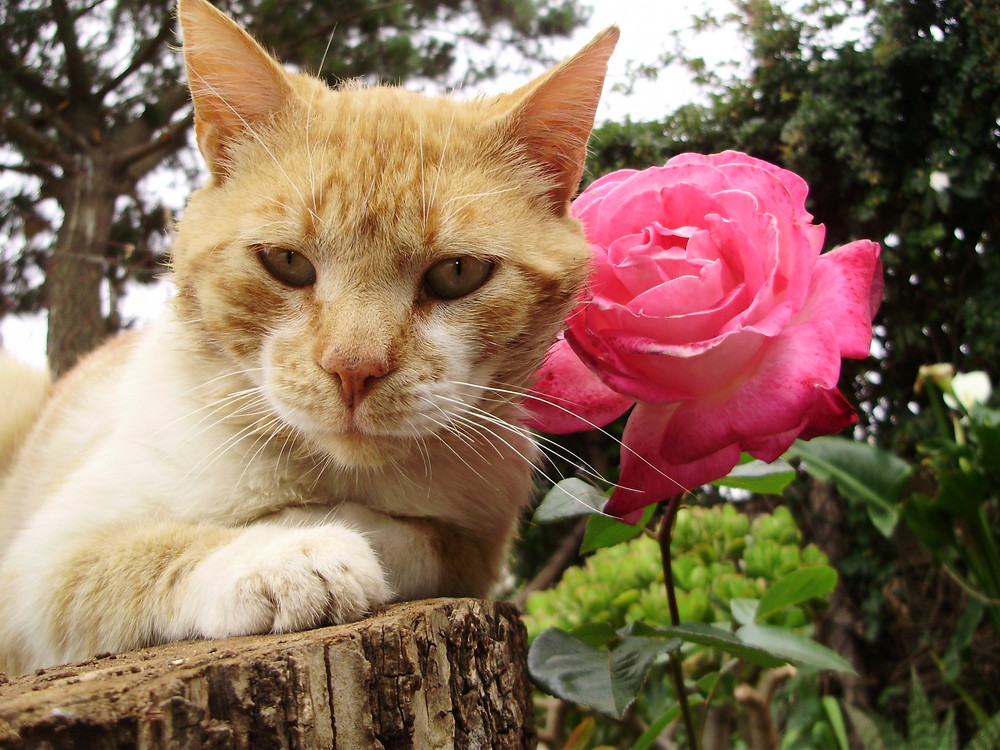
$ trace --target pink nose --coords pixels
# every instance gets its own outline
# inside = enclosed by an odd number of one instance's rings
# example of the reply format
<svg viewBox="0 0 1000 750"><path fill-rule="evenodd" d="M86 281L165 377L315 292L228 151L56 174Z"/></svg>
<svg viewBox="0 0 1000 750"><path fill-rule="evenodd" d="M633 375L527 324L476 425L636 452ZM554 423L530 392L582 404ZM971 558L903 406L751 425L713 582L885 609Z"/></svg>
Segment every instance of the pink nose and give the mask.
<svg viewBox="0 0 1000 750"><path fill-rule="evenodd" d="M346 356L335 350L328 350L319 363L323 369L340 380L342 397L348 409L354 409L368 393L376 381L390 372L390 365L383 359L369 359L358 356Z"/></svg>

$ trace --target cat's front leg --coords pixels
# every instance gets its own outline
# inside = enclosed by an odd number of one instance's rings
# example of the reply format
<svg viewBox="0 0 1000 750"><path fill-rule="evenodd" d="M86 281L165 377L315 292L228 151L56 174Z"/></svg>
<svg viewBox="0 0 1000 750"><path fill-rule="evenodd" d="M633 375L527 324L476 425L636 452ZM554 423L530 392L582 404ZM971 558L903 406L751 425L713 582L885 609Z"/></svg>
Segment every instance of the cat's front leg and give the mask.
<svg viewBox="0 0 1000 750"><path fill-rule="evenodd" d="M356 619L393 597L376 553L360 533L335 524L304 528L259 524L239 529L205 524L133 521L116 523L94 530L72 529L69 538L51 524L39 524L25 531L6 554L0 567L0 671L16 672L87 658L101 651L122 651L184 638L206 638L297 630ZM45 556L38 550L60 548L60 554Z"/></svg>
<svg viewBox="0 0 1000 750"><path fill-rule="evenodd" d="M387 580L399 601L443 596L487 596L499 576L510 541L516 516L499 520L483 533L475 534L444 519L390 514L356 502L343 502L333 507L314 505L290 507L262 519L267 523L299 528L312 525L321 526L333 522L343 524L361 533L378 555Z"/></svg>

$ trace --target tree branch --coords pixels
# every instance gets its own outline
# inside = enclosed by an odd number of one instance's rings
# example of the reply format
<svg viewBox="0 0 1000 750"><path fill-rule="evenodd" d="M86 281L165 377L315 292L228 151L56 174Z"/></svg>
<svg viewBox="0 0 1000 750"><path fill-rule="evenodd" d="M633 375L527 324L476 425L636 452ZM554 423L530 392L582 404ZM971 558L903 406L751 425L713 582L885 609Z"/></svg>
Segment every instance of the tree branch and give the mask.
<svg viewBox="0 0 1000 750"><path fill-rule="evenodd" d="M64 0L52 0L53 15L56 23L58 36L65 52L66 72L69 82L71 98L80 101L87 101L92 97L91 82L87 73L87 64L78 44L74 20L71 16Z"/></svg>
<svg viewBox="0 0 1000 750"><path fill-rule="evenodd" d="M308 40L329 37L338 27L372 12L395 4L391 1L378 3L335 18L324 24L311 28L304 32L276 47L274 51L280 60L290 56L294 50ZM322 71L316 71L317 76Z"/></svg>
<svg viewBox="0 0 1000 750"><path fill-rule="evenodd" d="M180 108L188 105L190 100L187 87L182 84L177 84L159 96L151 107L155 108L155 119L166 125L158 133L153 123L154 117L150 116L150 108L123 129L118 138L121 148L115 159L116 169L129 172L130 176L137 179L149 171L166 156L184 144L184 137L193 120L193 112L172 123L168 121Z"/></svg>
<svg viewBox="0 0 1000 750"><path fill-rule="evenodd" d="M30 98L35 100L51 109L58 107L66 100L65 94L49 86L30 69L24 66L19 58L10 52L6 45L0 44L0 65L13 83Z"/></svg>
<svg viewBox="0 0 1000 750"><path fill-rule="evenodd" d="M58 144L49 139L41 132L29 126L19 119L10 117L5 114L0 117L0 129L16 143L34 158L55 163L65 169L72 167L72 157L61 149Z"/></svg>
<svg viewBox="0 0 1000 750"><path fill-rule="evenodd" d="M104 97L120 85L145 63L153 59L162 46L173 27L173 14L167 14L163 19L156 35L145 40L139 47L137 51L127 66L120 74L100 88L97 93L97 99L102 102Z"/></svg>
<svg viewBox="0 0 1000 750"><path fill-rule="evenodd" d="M190 97L187 86L178 82L158 94L151 94L149 101L141 114L122 127L118 134L117 138L124 152L148 142L155 134L158 129L172 126L170 121L176 112L190 103Z"/></svg>
<svg viewBox="0 0 1000 750"><path fill-rule="evenodd" d="M586 528L587 521L585 516L561 542L543 567L517 594L512 597L511 602L520 610L524 612L528 596L532 593L546 589L555 583L579 555L579 550Z"/></svg>
<svg viewBox="0 0 1000 750"><path fill-rule="evenodd" d="M193 122L193 111L183 118L174 123L151 141L124 152L119 156L117 161L128 173L130 178L137 180L150 171L165 158L184 145L186 134Z"/></svg>
<svg viewBox="0 0 1000 750"><path fill-rule="evenodd" d="M27 163L15 164L8 164L4 163L0 165L0 171L5 170L38 178L44 182L51 182L57 179L56 175L40 163L32 164Z"/></svg>

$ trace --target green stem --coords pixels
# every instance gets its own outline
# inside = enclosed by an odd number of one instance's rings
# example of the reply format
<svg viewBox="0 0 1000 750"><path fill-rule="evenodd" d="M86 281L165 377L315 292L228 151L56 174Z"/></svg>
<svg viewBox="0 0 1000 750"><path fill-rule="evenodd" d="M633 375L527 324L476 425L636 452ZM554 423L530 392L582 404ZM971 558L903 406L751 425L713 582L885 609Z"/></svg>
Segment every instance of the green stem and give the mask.
<svg viewBox="0 0 1000 750"><path fill-rule="evenodd" d="M670 550L673 526L682 496L677 494L666 504L657 535L660 547L666 592L669 608L671 623L675 627L680 625L680 619L673 579ZM669 651L671 670L680 709L685 724L689 747L693 750L698 750L698 737L695 731L693 718L685 687L680 648Z"/></svg>
<svg viewBox="0 0 1000 750"><path fill-rule="evenodd" d="M965 543L959 546L958 551L976 580L979 589L985 594L984 598L988 604L988 614L996 629L1000 632L1000 608L996 603L1000 596L1000 553L990 527L983 503L974 517L959 522L965 532L964 539Z"/></svg>
<svg viewBox="0 0 1000 750"><path fill-rule="evenodd" d="M941 391L929 378L923 382L927 391L929 405L930 405L941 437L946 440L953 440L954 438L951 427L951 423L945 412L943 398Z"/></svg>

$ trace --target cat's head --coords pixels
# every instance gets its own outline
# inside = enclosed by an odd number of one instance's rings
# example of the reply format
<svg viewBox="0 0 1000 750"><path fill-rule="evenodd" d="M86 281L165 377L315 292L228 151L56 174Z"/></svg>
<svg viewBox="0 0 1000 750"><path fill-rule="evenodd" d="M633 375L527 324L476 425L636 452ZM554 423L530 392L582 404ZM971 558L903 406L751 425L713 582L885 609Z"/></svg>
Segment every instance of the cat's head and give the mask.
<svg viewBox="0 0 1000 750"><path fill-rule="evenodd" d="M287 72L244 32L204 0L180 0L179 12L199 145L212 174L209 185L192 196L178 230L173 262L178 312L262 390L271 411L345 466L376 464L410 442L453 427L475 432L476 409L495 414L510 394L526 388L585 279L590 255L580 225L567 212L579 181L608 58L618 37L616 28L603 33L577 55L511 94L469 103L428 97L395 88L347 86L333 91L314 78Z"/></svg>

